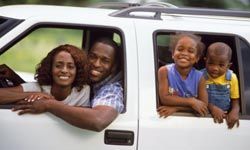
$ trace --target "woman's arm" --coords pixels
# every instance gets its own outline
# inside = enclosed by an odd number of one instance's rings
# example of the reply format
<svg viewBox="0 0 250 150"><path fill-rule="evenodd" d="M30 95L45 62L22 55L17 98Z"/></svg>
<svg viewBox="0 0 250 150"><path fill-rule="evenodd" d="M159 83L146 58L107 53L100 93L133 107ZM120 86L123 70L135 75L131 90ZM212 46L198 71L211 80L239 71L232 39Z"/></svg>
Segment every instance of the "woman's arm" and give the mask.
<svg viewBox="0 0 250 150"><path fill-rule="evenodd" d="M31 95L31 92L23 92L23 89L21 85L19 85L19 86L7 88L0 88L0 104L6 104L14 102L16 102L25 98L30 95Z"/></svg>

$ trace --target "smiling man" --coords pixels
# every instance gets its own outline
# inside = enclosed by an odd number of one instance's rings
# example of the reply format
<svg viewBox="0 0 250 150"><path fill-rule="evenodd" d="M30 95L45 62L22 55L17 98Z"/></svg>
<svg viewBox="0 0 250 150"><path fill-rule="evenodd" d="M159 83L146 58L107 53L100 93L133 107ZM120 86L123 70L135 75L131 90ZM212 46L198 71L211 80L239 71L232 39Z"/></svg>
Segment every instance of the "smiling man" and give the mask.
<svg viewBox="0 0 250 150"><path fill-rule="evenodd" d="M92 83L93 96L91 101L92 107L101 107L105 106L112 107L118 112L122 112L124 106L123 105L123 99L122 76L121 72L117 72L121 69L119 69L121 63L119 63L120 59L121 61L120 56L118 52L117 53L118 47L115 42L112 41L106 38L103 38L96 41L93 46L89 53L88 57L90 65L90 72L89 74L91 83Z"/></svg>

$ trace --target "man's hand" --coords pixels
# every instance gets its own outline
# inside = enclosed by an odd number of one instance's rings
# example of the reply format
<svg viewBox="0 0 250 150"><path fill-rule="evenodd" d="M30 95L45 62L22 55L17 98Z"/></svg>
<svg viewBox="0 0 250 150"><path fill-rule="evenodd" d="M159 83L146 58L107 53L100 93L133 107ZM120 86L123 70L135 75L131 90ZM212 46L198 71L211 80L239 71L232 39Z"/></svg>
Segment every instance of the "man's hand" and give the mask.
<svg viewBox="0 0 250 150"><path fill-rule="evenodd" d="M15 111L19 111L18 114L20 115L28 113L35 114L43 113L47 111L49 103L48 105L48 101L50 100L44 99L38 99L40 100L35 100L37 101L27 103L14 106L15 107L11 110Z"/></svg>
<svg viewBox="0 0 250 150"><path fill-rule="evenodd" d="M33 102L37 100L44 99L44 100L48 99L46 100L50 99L54 99L55 98L51 95L45 93L37 92L39 93L35 93L25 98L24 100L28 102Z"/></svg>

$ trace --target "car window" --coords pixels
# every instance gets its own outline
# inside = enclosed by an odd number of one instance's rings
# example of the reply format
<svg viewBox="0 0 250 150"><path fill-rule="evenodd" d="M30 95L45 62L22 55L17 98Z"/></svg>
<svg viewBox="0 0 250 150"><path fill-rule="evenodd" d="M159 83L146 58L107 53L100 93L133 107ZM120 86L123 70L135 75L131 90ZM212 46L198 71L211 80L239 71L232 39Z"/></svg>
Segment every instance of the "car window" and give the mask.
<svg viewBox="0 0 250 150"><path fill-rule="evenodd" d="M34 76L35 70L38 63L47 55L49 51L58 46L64 44L71 44L88 51L95 40L102 37L108 37L114 40L118 45L120 47L121 53L123 56L121 61L124 61L124 50L123 39L121 31L112 28L96 27L87 26L85 27L79 26L55 25L54 24L52 28L51 25L46 25L42 24L29 29L22 34L17 36L14 40L10 41L2 50L2 53L0 53L0 64L6 64L16 72L22 78L27 82L35 81ZM126 89L124 86L124 93L126 93ZM121 68L124 69L123 62ZM125 71L122 72L125 74ZM123 112L125 112L125 108Z"/></svg>
<svg viewBox="0 0 250 150"><path fill-rule="evenodd" d="M246 69L248 68L246 67L250 65L249 57L250 59L250 54L249 50L250 48L249 43L248 43L244 40L240 40L239 45L237 43L237 39L240 37L236 35L226 35L214 34L200 33L196 33L196 34L201 36L202 38L202 42L205 44L206 48L212 43L215 42L223 42L229 45L232 49L232 58L231 60L232 64L230 68L232 70L235 72L238 78L240 90L241 112L242 116L245 115L249 115L250 113L250 92L246 93L241 91L244 90L250 89L250 85L246 82L250 80L250 78L246 75L250 73L250 69ZM158 70L158 68L162 66L173 62L172 57L171 50L169 49L170 37L172 35L176 33L176 32L163 31L159 31L154 33L155 38L154 36L155 41L154 44L156 56L156 63L155 61L156 70ZM200 70L204 68L205 66L204 60L203 58L206 51L205 49L202 59L200 59L198 63L195 65L196 69ZM158 94L157 104L160 106L159 98ZM238 58L242 58L242 62L239 62ZM244 75L244 82L243 79L241 73L242 74ZM241 68L239 64L243 63ZM157 95L158 93L158 88L156 88L157 90ZM241 50L241 54L239 53ZM157 77L157 73L156 71L156 75ZM243 71L242 73L240 72Z"/></svg>

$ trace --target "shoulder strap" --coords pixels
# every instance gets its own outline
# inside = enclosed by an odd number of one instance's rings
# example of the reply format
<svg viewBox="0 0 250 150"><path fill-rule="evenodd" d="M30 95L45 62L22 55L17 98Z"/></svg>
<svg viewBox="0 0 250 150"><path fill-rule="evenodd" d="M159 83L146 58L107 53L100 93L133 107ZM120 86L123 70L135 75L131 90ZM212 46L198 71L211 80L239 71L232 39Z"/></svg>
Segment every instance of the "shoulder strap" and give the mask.
<svg viewBox="0 0 250 150"><path fill-rule="evenodd" d="M231 81L232 73L233 71L228 69L226 73L226 79L227 81Z"/></svg>
<svg viewBox="0 0 250 150"><path fill-rule="evenodd" d="M204 77L207 81L208 78L208 74L206 68L200 70L203 74Z"/></svg>

